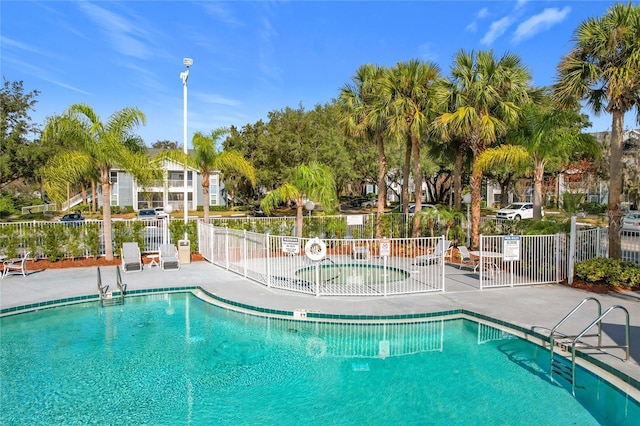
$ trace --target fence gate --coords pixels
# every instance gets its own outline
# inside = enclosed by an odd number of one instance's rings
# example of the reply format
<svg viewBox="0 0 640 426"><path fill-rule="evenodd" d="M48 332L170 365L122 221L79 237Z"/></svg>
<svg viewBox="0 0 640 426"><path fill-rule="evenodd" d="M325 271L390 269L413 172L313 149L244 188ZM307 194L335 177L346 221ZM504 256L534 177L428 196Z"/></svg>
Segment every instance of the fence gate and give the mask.
<svg viewBox="0 0 640 426"><path fill-rule="evenodd" d="M565 252L566 244L559 233L554 235L480 236L480 256L478 268L480 272L480 288L488 288L551 283L556 283L560 281L563 275L562 271L561 252Z"/></svg>

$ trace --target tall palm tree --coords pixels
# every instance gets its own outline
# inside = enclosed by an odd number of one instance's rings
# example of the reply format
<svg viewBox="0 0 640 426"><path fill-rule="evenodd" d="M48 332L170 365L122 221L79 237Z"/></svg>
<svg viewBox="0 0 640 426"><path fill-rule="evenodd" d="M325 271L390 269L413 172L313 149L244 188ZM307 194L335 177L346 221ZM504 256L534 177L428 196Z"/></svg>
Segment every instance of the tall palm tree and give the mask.
<svg viewBox="0 0 640 426"><path fill-rule="evenodd" d="M511 144L489 149L480 155L475 165L483 170L509 165L522 170L533 169L533 219L542 219L542 187L545 168L549 161L553 160L568 163L571 157L580 152L592 157L599 149L597 142L592 136L580 133L582 117L576 110L559 110L543 105L529 104L524 110L521 122L517 130L510 134L507 139Z"/></svg>
<svg viewBox="0 0 640 426"><path fill-rule="evenodd" d="M453 91L437 90L436 95L440 105L453 105L446 112L437 117L433 126L447 139L458 137L472 150L474 161L501 136L517 124L521 107L529 101L529 84L531 77L517 55L507 53L499 59L494 58L493 51L466 52L462 50L456 54L452 68ZM479 232L482 171L473 165L470 182L471 192L471 246L476 249L479 245Z"/></svg>
<svg viewBox="0 0 640 426"><path fill-rule="evenodd" d="M325 212L332 213L336 209L338 202L333 175L327 167L318 163L314 162L308 165L299 165L295 170L291 182L286 182L279 187L267 193L261 202L260 207L266 214L270 214L277 206L285 202L294 201L296 209L296 236L302 237L303 217L303 208L305 203L305 199L316 202L321 204Z"/></svg>
<svg viewBox="0 0 640 426"><path fill-rule="evenodd" d="M601 18L590 18L581 23L574 32L573 41L575 45L569 53L563 57L557 69L557 78L554 85L555 97L561 104L572 103L576 99L586 101L587 105L597 114L605 111L612 114L612 122L610 156L610 178L608 208L609 222L609 258L621 258L621 242L619 232L621 228L622 213L621 208L623 166L622 153L624 114L635 108L638 121L640 117L640 6L628 4L613 4Z"/></svg>
<svg viewBox="0 0 640 426"><path fill-rule="evenodd" d="M160 158L172 160L182 164L186 164L191 167L196 169L202 174L203 203L204 219L205 223L209 223L210 189L210 175L216 171L219 171L223 173L227 172L243 176L254 186L256 182L255 171L252 165L243 156L240 152L233 150L225 150L219 151L217 145L219 139L224 135L228 133L228 129L224 128L218 128L213 130L209 135L202 132L196 132L192 138L192 142L194 151L192 156L186 155L181 151L165 151L160 154Z"/></svg>
<svg viewBox="0 0 640 426"><path fill-rule="evenodd" d="M429 125L433 117L435 110L432 94L432 86L439 77L440 73L438 66L434 63L412 60L399 63L387 73L382 86L382 100L385 106L389 132L397 138L406 140L405 168L404 177L406 183L411 156L413 160L413 178L416 190L415 199L415 212L417 213L421 211L423 177L421 165L420 150L420 145L426 138ZM413 224L412 237L418 237L420 230L420 223L421 215L416 214L413 218Z"/></svg>
<svg viewBox="0 0 640 426"><path fill-rule="evenodd" d="M385 68L369 64L360 67L352 79L352 84L348 84L343 87L338 98L338 103L340 107L340 122L346 134L362 139L367 143L376 143L378 158L378 174L377 181L378 193L376 227L376 238L382 238L382 219L384 212L386 196L386 187L387 161L385 152L384 135L386 128L386 121L378 102L380 82L386 71Z"/></svg>
<svg viewBox="0 0 640 426"><path fill-rule="evenodd" d="M112 114L107 121L103 122L93 109L88 104L75 104L70 106L61 119L52 121L51 127L45 130L45 134L61 139L70 139L78 141L78 149L66 151L51 159L49 176L54 175L57 169L59 176L65 177L73 181L79 181L84 175L92 170L98 170L102 195L104 241L106 260L113 260L113 251L111 225L111 187L110 176L112 168L116 166L125 170L135 176L142 176L149 167L148 160L143 152L144 147L140 145L141 139L132 133L137 126L146 122L145 114L135 108L125 108Z"/></svg>

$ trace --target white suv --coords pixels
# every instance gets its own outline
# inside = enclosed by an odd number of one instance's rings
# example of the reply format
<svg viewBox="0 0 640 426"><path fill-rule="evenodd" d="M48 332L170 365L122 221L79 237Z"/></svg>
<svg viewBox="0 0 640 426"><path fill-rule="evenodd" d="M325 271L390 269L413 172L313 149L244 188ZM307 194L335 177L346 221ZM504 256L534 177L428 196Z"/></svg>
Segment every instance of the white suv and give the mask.
<svg viewBox="0 0 640 426"><path fill-rule="evenodd" d="M516 202L508 206L497 211L496 216L497 219L519 220L524 219L533 219L533 204L524 202ZM542 215L544 216L544 211L542 211Z"/></svg>

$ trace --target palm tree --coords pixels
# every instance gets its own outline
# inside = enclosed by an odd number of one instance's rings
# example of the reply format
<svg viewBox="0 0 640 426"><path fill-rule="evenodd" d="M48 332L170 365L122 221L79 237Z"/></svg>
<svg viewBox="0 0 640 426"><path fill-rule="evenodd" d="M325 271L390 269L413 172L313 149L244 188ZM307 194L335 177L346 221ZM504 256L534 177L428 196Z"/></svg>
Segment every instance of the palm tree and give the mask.
<svg viewBox="0 0 640 426"><path fill-rule="evenodd" d="M296 236L302 237L303 217L303 209L306 199L317 202L321 204L325 212L332 213L336 208L338 204L334 178L329 169L325 166L315 162L308 165L300 165L296 168L291 182L286 182L279 187L267 193L261 202L260 207L266 214L270 214L274 208L282 203L292 201L295 203L296 211Z"/></svg>
<svg viewBox="0 0 640 426"><path fill-rule="evenodd" d="M193 156L186 155L181 151L165 151L160 154L160 158L170 160L187 165L198 170L202 174L203 204L204 218L205 223L209 223L210 190L210 175L216 171L221 171L223 174L227 172L243 176L254 186L256 181L254 167L243 156L240 152L233 150L226 150L218 151L217 144L219 139L224 135L228 133L228 129L224 128L219 128L214 130L208 135L201 132L196 132L192 139L194 150Z"/></svg>
<svg viewBox="0 0 640 426"><path fill-rule="evenodd" d="M376 238L382 238L382 219L384 212L386 196L386 187L387 161L385 152L384 135L386 128L386 121L381 112L380 103L378 102L380 82L386 71L384 68L373 65L363 65L357 70L356 74L352 79L352 84L345 85L341 91L338 100L340 107L340 122L346 134L352 136L360 138L367 143L376 143L378 158L378 175L377 179L378 195L376 223Z"/></svg>
<svg viewBox="0 0 640 426"><path fill-rule="evenodd" d="M413 157L413 177L416 189L415 200L415 213L419 213L421 209L423 176L421 166L420 145L426 138L428 127L435 111L431 90L434 82L439 78L440 71L436 64L428 62L425 63L415 60L404 63L399 63L387 73L382 86L382 101L385 107L388 122L389 132L398 139L405 138L406 142L404 179L408 179L410 158ZM420 215L414 215L412 237L418 237L420 230ZM403 200L405 206L408 200Z"/></svg>
<svg viewBox="0 0 640 426"><path fill-rule="evenodd" d="M452 86L454 90L445 91L439 87L436 94L439 103L446 112L435 119L434 126L446 139L461 138L463 143L471 149L475 162L482 153L501 136L517 124L521 107L528 102L530 74L522 64L517 55L507 53L497 60L492 51L467 52L463 50L456 54L452 71ZM472 175L470 180L471 194L471 246L476 249L479 245L479 230L482 171L478 168L472 165Z"/></svg>
<svg viewBox="0 0 640 426"><path fill-rule="evenodd" d="M592 155L597 152L599 148L596 140L592 136L580 133L580 129L583 117L576 110L560 110L541 105L530 104L525 108L520 126L507 139L511 144L488 149L476 161L475 166L483 170L510 166L520 170L533 169L533 219L542 219L542 185L546 165L552 160L562 161L566 164L575 153L582 153Z"/></svg>
<svg viewBox="0 0 640 426"><path fill-rule="evenodd" d="M57 180L58 185L61 177L77 182L84 176L94 170L98 169L102 195L104 241L106 260L113 260L113 251L111 225L111 191L110 174L114 166L120 167L135 176L143 176L143 170L149 170L149 162L144 152L144 147L140 145L141 139L132 134L133 129L146 122L144 114L136 108L125 108L112 114L107 122L103 123L93 109L88 104L75 104L70 106L60 120L53 120L50 127L45 129L45 134L60 139L71 139L77 141L77 149L66 151L50 159L48 176L51 178L59 173ZM53 178L50 185L55 185Z"/></svg>
<svg viewBox="0 0 640 426"><path fill-rule="evenodd" d="M635 108L640 120L640 12L640 6L628 4L614 4L601 18L590 18L580 24L574 33L573 40L575 45L569 53L563 57L557 69L558 74L554 88L556 100L561 104L573 103L576 99L586 101L588 105L597 115L604 111L612 114L612 122L610 156L610 178L608 207L609 223L609 258L621 258L621 242L619 232L621 228L622 213L621 208L623 166L622 153L624 114Z"/></svg>

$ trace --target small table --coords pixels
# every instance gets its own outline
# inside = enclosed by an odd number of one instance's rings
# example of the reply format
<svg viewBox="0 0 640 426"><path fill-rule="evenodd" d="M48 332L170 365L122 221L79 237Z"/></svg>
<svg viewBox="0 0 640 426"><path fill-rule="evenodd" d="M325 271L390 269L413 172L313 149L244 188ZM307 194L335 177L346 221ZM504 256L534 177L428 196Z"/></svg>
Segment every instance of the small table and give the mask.
<svg viewBox="0 0 640 426"><path fill-rule="evenodd" d="M159 258L159 254L148 254L147 257L152 260L151 261L149 265L152 269L155 266L159 266L158 260Z"/></svg>

